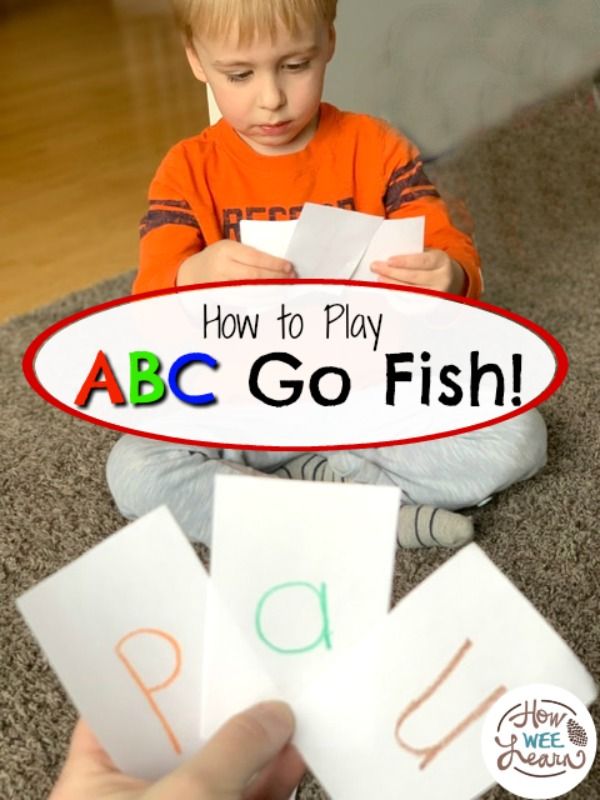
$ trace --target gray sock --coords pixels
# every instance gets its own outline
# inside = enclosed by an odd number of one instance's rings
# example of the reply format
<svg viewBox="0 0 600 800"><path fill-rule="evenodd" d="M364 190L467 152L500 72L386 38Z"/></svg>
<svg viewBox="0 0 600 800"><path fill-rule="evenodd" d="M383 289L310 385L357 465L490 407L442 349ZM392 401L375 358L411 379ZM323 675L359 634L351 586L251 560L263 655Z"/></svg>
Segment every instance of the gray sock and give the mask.
<svg viewBox="0 0 600 800"><path fill-rule="evenodd" d="M268 474L286 478L300 480L324 481L335 482L345 482L343 477L337 475L330 467L326 456L316 453L302 452Z"/></svg>
<svg viewBox="0 0 600 800"><path fill-rule="evenodd" d="M424 505L404 505L400 508L397 531L397 543L404 548L442 547L457 548L473 539L473 524L471 518L442 509ZM345 477L333 471L329 465L327 457L318 453L308 453L302 452L269 474L287 479L338 482L345 482Z"/></svg>
<svg viewBox="0 0 600 800"><path fill-rule="evenodd" d="M397 543L404 548L442 547L457 548L472 540L473 536L473 523L471 518L447 510L424 505L405 505L400 508L397 532Z"/></svg>

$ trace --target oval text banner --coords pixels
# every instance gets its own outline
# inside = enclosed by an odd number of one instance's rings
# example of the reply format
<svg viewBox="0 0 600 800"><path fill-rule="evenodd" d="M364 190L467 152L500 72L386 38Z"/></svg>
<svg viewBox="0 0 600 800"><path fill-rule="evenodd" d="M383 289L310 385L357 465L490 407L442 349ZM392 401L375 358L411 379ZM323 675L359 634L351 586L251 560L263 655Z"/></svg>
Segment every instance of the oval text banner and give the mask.
<svg viewBox="0 0 600 800"><path fill-rule="evenodd" d="M560 385L567 371L567 358L561 346L551 335L532 322L493 306L424 290L389 287L382 284L316 280L215 284L121 299L84 311L52 326L33 341L24 357L24 371L32 387L46 400L70 414L116 430L183 443L250 449L321 450L403 444L451 435L498 423L540 404Z"/></svg>

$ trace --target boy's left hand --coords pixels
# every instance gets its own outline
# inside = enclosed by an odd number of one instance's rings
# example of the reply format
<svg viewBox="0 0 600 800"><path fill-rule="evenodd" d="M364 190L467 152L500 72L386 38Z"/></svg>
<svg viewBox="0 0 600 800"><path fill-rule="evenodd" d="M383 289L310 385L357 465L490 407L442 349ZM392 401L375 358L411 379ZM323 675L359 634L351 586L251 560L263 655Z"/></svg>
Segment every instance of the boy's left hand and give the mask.
<svg viewBox="0 0 600 800"><path fill-rule="evenodd" d="M465 292L466 275L461 266L450 258L446 252L438 249L426 248L423 253L390 257L387 261L375 261L371 266L372 271L379 275L381 281L426 288L461 295Z"/></svg>

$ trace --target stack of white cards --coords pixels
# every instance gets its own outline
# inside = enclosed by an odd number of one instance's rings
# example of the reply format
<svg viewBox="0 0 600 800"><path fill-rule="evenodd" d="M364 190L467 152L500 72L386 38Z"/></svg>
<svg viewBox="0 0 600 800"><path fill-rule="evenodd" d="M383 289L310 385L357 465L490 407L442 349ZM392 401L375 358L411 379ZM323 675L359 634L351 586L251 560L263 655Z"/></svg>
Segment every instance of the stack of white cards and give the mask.
<svg viewBox="0 0 600 800"><path fill-rule="evenodd" d="M228 716L261 699L280 698L292 703L298 724L294 742L327 791L337 799L390 798L467 800L483 793L492 784L478 747L484 716L472 713L506 690L530 683L553 683L573 692L587 705L595 698L595 684L581 663L530 603L474 544L464 548L389 611L399 490L389 487L306 482L220 475L216 480L211 579L168 511L163 507L128 526L20 597L19 607L73 701L118 766L127 773L150 779L165 773L194 752Z"/></svg>
<svg viewBox="0 0 600 800"><path fill-rule="evenodd" d="M425 220L424 216L399 219L390 219L340 208L306 202L298 219L286 221L242 220L240 224L241 239L243 243L275 256L286 259L293 263L298 276L302 278L323 278L365 280L376 280L378 276L369 269L374 261L387 259L392 256L422 253L424 248Z"/></svg>

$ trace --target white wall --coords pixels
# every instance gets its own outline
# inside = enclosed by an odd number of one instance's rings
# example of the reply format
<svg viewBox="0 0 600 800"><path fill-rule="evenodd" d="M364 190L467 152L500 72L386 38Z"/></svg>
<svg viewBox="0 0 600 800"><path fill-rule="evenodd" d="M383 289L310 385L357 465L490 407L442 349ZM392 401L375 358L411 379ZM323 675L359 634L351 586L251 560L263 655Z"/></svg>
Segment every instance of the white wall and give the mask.
<svg viewBox="0 0 600 800"><path fill-rule="evenodd" d="M325 98L343 108L380 115L404 130L428 154L444 152L477 130L503 121L516 109L568 86L600 65L600 0L370 0L339 0L338 51L328 71Z"/></svg>

